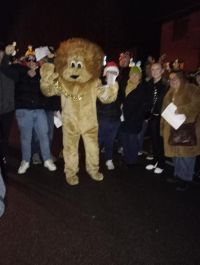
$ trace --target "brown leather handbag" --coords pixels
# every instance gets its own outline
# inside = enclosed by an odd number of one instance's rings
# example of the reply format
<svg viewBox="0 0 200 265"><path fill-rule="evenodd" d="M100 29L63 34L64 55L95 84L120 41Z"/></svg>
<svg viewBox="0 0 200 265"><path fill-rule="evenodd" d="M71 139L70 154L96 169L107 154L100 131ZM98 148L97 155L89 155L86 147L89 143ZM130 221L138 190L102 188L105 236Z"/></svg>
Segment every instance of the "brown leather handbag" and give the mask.
<svg viewBox="0 0 200 265"><path fill-rule="evenodd" d="M175 129L171 127L170 130L170 134L169 138L168 143L173 146L193 146L197 145L196 128L196 119L195 122L191 123L186 123L182 124L176 131Z"/></svg>

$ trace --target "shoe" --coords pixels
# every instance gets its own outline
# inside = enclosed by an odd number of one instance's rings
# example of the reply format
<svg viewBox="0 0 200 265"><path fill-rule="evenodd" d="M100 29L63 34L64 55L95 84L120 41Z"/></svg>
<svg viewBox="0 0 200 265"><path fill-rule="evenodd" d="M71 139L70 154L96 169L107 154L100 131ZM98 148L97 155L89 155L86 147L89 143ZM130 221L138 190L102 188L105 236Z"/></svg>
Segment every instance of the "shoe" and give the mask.
<svg viewBox="0 0 200 265"><path fill-rule="evenodd" d="M166 182L172 184L176 183L180 180L177 179L177 177L168 177L170 178L166 178Z"/></svg>
<svg viewBox="0 0 200 265"><path fill-rule="evenodd" d="M164 170L164 169L157 167L154 169L154 173L157 174L161 174Z"/></svg>
<svg viewBox="0 0 200 265"><path fill-rule="evenodd" d="M154 164L149 164L144 168L147 170L152 170L156 168L158 163Z"/></svg>
<svg viewBox="0 0 200 265"><path fill-rule="evenodd" d="M34 153L32 156L32 163L35 165L42 164L42 162L38 153Z"/></svg>
<svg viewBox="0 0 200 265"><path fill-rule="evenodd" d="M44 163L44 167L48 168L49 171L54 171L58 168L56 166L50 158L48 161L47 159Z"/></svg>
<svg viewBox="0 0 200 265"><path fill-rule="evenodd" d="M122 155L123 153L123 147L118 148L118 151L117 152Z"/></svg>
<svg viewBox="0 0 200 265"><path fill-rule="evenodd" d="M146 158L146 160L150 161L154 159L153 155L148 155Z"/></svg>
<svg viewBox="0 0 200 265"><path fill-rule="evenodd" d="M142 150L141 152L140 150L138 153L138 156L142 156L143 154Z"/></svg>
<svg viewBox="0 0 200 265"><path fill-rule="evenodd" d="M72 186L80 184L79 183L79 179L77 175L73 175L75 176L67 177L66 175L66 180L68 184Z"/></svg>
<svg viewBox="0 0 200 265"><path fill-rule="evenodd" d="M98 181L102 181L104 178L103 174L99 172L95 173L97 174L90 174L90 176L93 180Z"/></svg>
<svg viewBox="0 0 200 265"><path fill-rule="evenodd" d="M22 174L26 173L27 169L30 167L30 163L24 160L23 160L20 165L19 169L18 170L18 174Z"/></svg>
<svg viewBox="0 0 200 265"><path fill-rule="evenodd" d="M178 191L182 192L186 191L189 187L188 183L183 181L179 181L176 186L176 191Z"/></svg>
<svg viewBox="0 0 200 265"><path fill-rule="evenodd" d="M107 160L105 164L106 164L108 170L114 170L115 168L112 160Z"/></svg>

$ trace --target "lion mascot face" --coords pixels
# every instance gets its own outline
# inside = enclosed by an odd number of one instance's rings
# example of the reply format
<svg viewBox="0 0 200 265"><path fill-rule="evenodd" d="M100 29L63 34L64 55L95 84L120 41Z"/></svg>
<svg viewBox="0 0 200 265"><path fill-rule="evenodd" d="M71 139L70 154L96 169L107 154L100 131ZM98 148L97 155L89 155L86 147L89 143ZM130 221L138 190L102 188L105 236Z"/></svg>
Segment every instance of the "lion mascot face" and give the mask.
<svg viewBox="0 0 200 265"><path fill-rule="evenodd" d="M97 45L87 40L79 38L73 38L62 42L59 47L56 53L55 64L56 71L59 75L62 80L68 87L73 86L79 84L84 84L97 78L99 78L102 69L103 63L104 54L101 48Z"/></svg>

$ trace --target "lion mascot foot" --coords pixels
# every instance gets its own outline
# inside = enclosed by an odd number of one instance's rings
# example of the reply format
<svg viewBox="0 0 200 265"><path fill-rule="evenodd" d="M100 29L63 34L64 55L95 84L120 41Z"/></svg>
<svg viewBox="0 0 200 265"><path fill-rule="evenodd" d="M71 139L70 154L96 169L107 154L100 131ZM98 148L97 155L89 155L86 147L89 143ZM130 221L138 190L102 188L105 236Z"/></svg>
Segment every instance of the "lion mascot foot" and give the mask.
<svg viewBox="0 0 200 265"><path fill-rule="evenodd" d="M66 175L66 180L69 185L73 186L74 185L78 185L79 183L79 178L75 175L76 176L67 177Z"/></svg>
<svg viewBox="0 0 200 265"><path fill-rule="evenodd" d="M90 176L93 180L98 181L102 181L104 177L102 173L98 172L95 174L90 174Z"/></svg>

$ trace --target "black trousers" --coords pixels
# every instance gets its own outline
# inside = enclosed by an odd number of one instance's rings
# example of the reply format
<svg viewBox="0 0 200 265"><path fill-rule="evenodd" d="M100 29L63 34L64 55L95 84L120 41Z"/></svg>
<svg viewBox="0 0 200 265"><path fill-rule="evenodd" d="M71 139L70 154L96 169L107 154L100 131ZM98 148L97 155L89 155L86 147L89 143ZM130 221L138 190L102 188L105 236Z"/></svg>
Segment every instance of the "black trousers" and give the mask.
<svg viewBox="0 0 200 265"><path fill-rule="evenodd" d="M158 162L158 164L157 166L161 168L164 168L165 164L164 150L164 146L163 139L160 135L160 117L158 116L152 116L152 117L149 122L150 135L152 143L152 148L154 159L153 164L154 162L154 164Z"/></svg>
<svg viewBox="0 0 200 265"><path fill-rule="evenodd" d="M14 112L8 112L10 113L2 114L0 116L0 162L1 172L4 179L6 178L6 160L8 148L8 144L10 132L14 115Z"/></svg>

